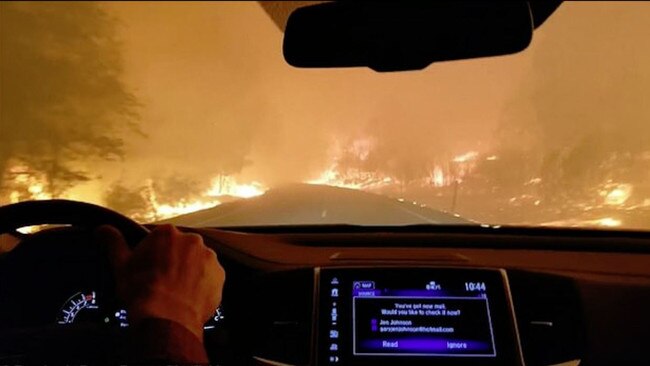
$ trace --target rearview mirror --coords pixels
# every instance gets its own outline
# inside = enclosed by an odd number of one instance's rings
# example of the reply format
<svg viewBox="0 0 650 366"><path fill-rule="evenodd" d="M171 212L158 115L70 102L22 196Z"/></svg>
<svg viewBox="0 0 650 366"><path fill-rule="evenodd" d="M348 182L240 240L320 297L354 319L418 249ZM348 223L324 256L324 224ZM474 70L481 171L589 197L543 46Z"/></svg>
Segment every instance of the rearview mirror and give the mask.
<svg viewBox="0 0 650 366"><path fill-rule="evenodd" d="M534 27L529 3L524 1L458 1L389 2L332 2L298 8L290 16L286 25L283 49L285 59L290 65L309 68L324 67L369 67L377 71L394 71L423 69L433 62L510 54L524 50L530 44Z"/></svg>

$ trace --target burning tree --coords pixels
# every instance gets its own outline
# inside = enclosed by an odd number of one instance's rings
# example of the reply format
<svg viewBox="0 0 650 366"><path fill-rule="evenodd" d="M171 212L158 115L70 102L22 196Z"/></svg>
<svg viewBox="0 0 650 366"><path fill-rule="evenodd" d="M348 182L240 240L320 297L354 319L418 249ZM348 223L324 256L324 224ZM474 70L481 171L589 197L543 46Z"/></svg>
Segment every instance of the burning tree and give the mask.
<svg viewBox="0 0 650 366"><path fill-rule="evenodd" d="M45 190L53 196L58 196L75 184L92 178L82 167L94 159L105 160L121 159L124 155L124 142L121 135L125 131L138 132L138 103L120 79L123 70L119 44L116 38L116 20L110 16L97 3L81 3L1 2L0 7L0 48L0 91L0 193L9 189L21 173L44 177ZM15 166L27 167L16 174Z"/></svg>

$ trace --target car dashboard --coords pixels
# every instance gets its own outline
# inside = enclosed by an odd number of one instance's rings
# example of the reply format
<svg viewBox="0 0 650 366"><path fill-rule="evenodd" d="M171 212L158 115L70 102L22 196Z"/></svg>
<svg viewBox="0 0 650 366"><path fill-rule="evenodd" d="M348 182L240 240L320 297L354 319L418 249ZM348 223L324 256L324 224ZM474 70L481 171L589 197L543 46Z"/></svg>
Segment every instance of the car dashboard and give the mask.
<svg viewBox="0 0 650 366"><path fill-rule="evenodd" d="M610 232L492 229L473 232L463 229L396 230L316 227L297 229L244 229L240 230L186 229L201 234L206 244L216 251L227 274L222 305L205 326L205 346L214 365L425 365L576 365L650 364L645 348L650 338L650 254L646 249L650 240L642 235ZM0 328L63 327L90 322L119 332L128 330L128 314L119 304L106 301L111 276L101 248L94 245L88 232L63 229L40 233L0 259ZM10 342L5 341L1 350L5 361L12 360Z"/></svg>

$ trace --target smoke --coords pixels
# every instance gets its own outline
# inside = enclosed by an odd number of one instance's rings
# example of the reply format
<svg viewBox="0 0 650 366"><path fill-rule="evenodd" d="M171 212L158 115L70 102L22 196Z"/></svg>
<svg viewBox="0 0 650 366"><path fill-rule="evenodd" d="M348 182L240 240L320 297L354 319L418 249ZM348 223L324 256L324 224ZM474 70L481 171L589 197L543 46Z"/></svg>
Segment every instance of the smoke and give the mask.
<svg viewBox="0 0 650 366"><path fill-rule="evenodd" d="M643 155L650 150L650 95L647 91L650 79L650 43L645 36L650 26L650 3L565 3L548 21L537 34L530 53L533 57L532 67L518 93L512 96L506 109L499 133L499 147L530 155L531 172L542 176L553 185L548 193L564 199L565 194L573 195L609 180L640 183L647 181L647 164L643 167Z"/></svg>
<svg viewBox="0 0 650 366"><path fill-rule="evenodd" d="M390 164L396 153L399 162L442 153L453 154L469 149L488 148L502 108L503 99L515 89L528 63L528 57L501 58L434 65L426 72L379 74L367 69L337 70L300 70L287 65L281 55L282 33L257 3L110 3L106 5L121 21L127 80L144 105L142 126L148 138L134 137L125 163L108 167L106 175L114 179L144 179L156 175L186 175L195 180L208 182L215 174L237 174L244 180L257 180L271 186L291 181L302 181L315 176L330 163L330 150L335 142L344 143L358 137L372 136L378 143L377 160Z"/></svg>
<svg viewBox="0 0 650 366"><path fill-rule="evenodd" d="M266 187L317 178L341 151L369 148L362 155L364 169L378 169L399 179L429 174L430 162L451 162L454 157L475 151L476 156L493 156L488 166L478 166L485 192L500 191L484 185L488 181L509 192L528 189L530 181L542 187L542 198L530 199L541 207L552 197L563 200L579 191L619 182L634 185L633 194L639 194L641 182L648 181L647 152L650 145L650 95L647 91L650 80L650 3L566 2L536 33L531 48L517 55L433 64L426 71L378 74L368 69L295 69L281 58L282 33L257 2L108 2L101 5L118 20L126 83L141 105L141 129L145 134L126 136L124 161L98 163L91 168L98 179L78 185L73 191L86 199L101 202L104 192L136 192L156 181L159 187L184 187L168 191L171 200L178 190L188 191L185 198L201 197L215 176L234 176L240 182L260 182ZM491 196L459 202L459 212L480 220L483 210L500 215L509 210L494 210L505 204ZM489 215L490 221L509 222L510 218Z"/></svg>

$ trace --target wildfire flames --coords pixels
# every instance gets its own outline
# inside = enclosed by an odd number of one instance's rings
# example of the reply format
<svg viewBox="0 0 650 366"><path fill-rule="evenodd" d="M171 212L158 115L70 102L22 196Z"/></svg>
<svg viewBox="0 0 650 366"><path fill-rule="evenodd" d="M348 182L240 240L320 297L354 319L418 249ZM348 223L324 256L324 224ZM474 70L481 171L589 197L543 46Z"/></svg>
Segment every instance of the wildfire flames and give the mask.
<svg viewBox="0 0 650 366"><path fill-rule="evenodd" d="M616 206L624 205L631 195L633 187L629 184L621 184L607 183L599 193L603 197L605 205Z"/></svg>
<svg viewBox="0 0 650 366"><path fill-rule="evenodd" d="M180 201L169 203L159 202L152 180L148 180L148 199L151 204L152 210L139 219L150 221L160 220L206 209L214 207L222 203L219 197L249 198L262 195L266 192L267 188L259 182L253 182L246 184L239 184L233 176L220 176L212 179L210 187L201 196L206 198L189 201L182 199Z"/></svg>
<svg viewBox="0 0 650 366"><path fill-rule="evenodd" d="M193 212L214 207L222 203L222 198L250 198L264 194L268 188L259 182L239 183L233 176L218 176L211 180L209 188L200 194L201 198L192 200L181 199L175 202L168 202L161 200L152 179L146 180L146 188L142 194L150 209L146 212L131 215L133 219L145 222L155 221ZM44 176L32 173L28 166L16 165L9 170L11 179L10 186L14 188L9 193L8 198L9 204L27 200L45 200L55 198L60 198L89 202L93 202L93 199L82 195L65 193L56 197L47 190L47 183ZM101 205L105 202L94 202ZM30 232L34 230L26 230Z"/></svg>
<svg viewBox="0 0 650 366"><path fill-rule="evenodd" d="M398 183L399 182L390 177L367 173L360 173L353 177L346 174L345 176L337 170L335 166L332 166L321 173L318 178L309 180L304 183L320 185L326 185L344 188L360 190L372 190L380 187Z"/></svg>
<svg viewBox="0 0 650 366"><path fill-rule="evenodd" d="M261 195L265 193L267 188L259 182L253 182L244 184L240 183L232 176L219 176L212 179L210 186L207 190L200 195L200 199L189 200L183 199L176 202L161 202L155 189L153 180L148 180L145 195L151 209L149 212L134 218L142 221L157 221L214 207L222 203L222 197L239 198L245 199Z"/></svg>
<svg viewBox="0 0 650 366"><path fill-rule="evenodd" d="M31 174L27 166L18 165L9 169L10 175L14 177L13 182L15 186L26 188L22 193L16 190L10 191L9 198L10 203L16 203L22 200L28 199L41 200L52 199L52 195L46 191L46 184L43 178L35 175Z"/></svg>
<svg viewBox="0 0 650 366"><path fill-rule="evenodd" d="M147 211L129 215L134 219L144 222L152 222L214 207L232 199L244 199L263 195L269 188L259 181L239 182L235 176L220 175L214 177L204 191L193 195L191 199L184 198L172 201L161 196L153 179L147 180L145 188L140 194L146 203ZM327 168L322 171L313 179L307 179L304 183L334 186L358 190L382 192L398 189L404 190L406 183L394 176L378 171L365 171L361 169L344 169L340 163L342 158L341 149L336 149ZM458 185L473 174L481 161L494 162L500 158L495 155L483 155L476 151L470 151L451 157L448 161L433 165L422 178L408 181L409 189L424 189L435 193L441 190L458 189ZM16 165L10 169L11 185L14 189L3 199L11 203L27 200L41 200L55 198L47 189L48 185L44 176L32 173L28 166ZM650 206L650 202L646 201L633 206L629 202L635 187L631 184L610 181L604 183L596 190L597 194L593 204L582 204L580 209L584 212L594 212L598 209L606 208L624 210ZM575 218L527 223L534 225L580 227L623 227L623 221L615 216L605 215L598 217L592 215L585 218ZM527 205L531 207L540 207L544 205L544 200L534 194L525 193L506 199L505 204L515 208ZM352 152L360 162L368 159L373 144L368 140L361 140L352 144ZM534 177L521 185L528 189L534 189L543 183L541 178ZM94 200L78 194L64 194L56 197L91 202ZM106 202L94 202L101 205Z"/></svg>
<svg viewBox="0 0 650 366"><path fill-rule="evenodd" d="M211 197L228 196L243 198L249 198L261 195L265 193L267 189L264 185L256 181L246 184L241 184L236 181L236 179L230 176L221 176L212 179L211 185L210 189L206 192L206 195Z"/></svg>

